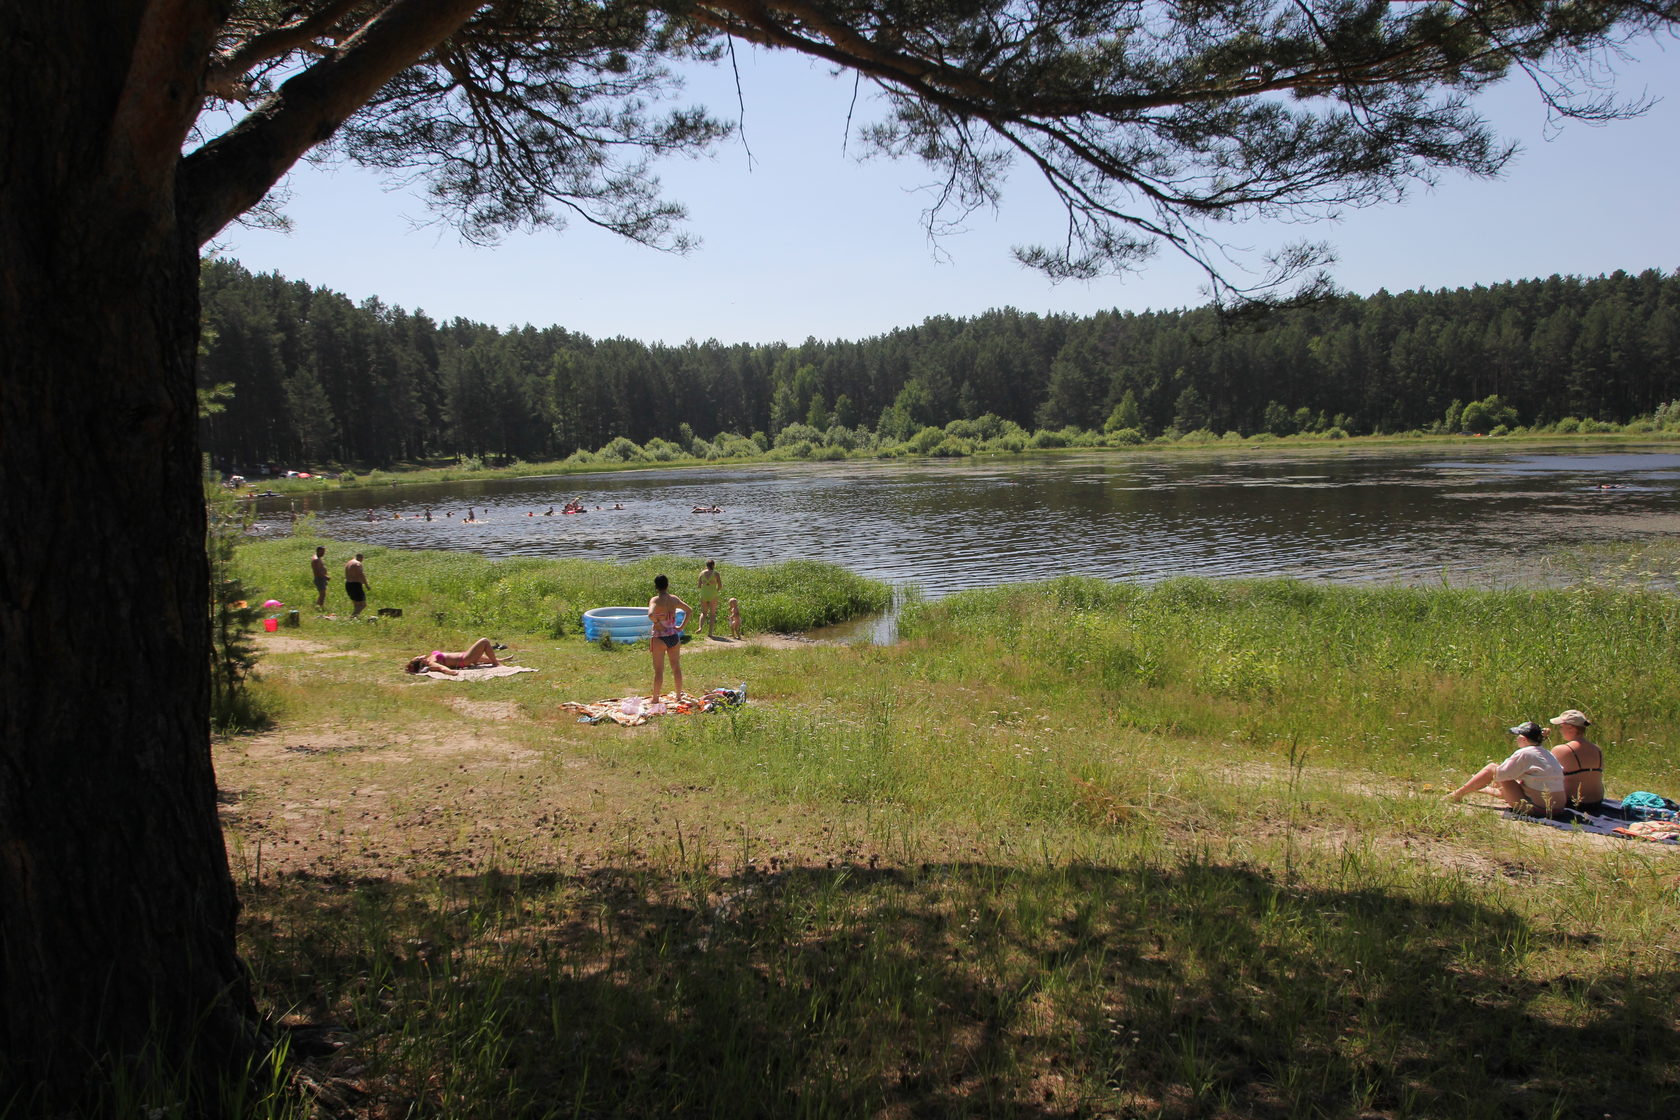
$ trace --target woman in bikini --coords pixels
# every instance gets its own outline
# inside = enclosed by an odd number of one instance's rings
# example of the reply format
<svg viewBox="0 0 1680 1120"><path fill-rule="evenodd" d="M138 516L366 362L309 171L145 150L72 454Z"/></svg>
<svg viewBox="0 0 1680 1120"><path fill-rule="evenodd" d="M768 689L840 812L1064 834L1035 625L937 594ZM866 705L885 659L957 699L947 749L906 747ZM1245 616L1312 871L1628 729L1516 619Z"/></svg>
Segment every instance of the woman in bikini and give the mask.
<svg viewBox="0 0 1680 1120"><path fill-rule="evenodd" d="M1566 803L1570 806L1585 812L1596 812L1601 809L1604 796L1602 753L1598 746L1584 738L1584 728L1592 723L1581 711L1571 709L1550 720L1559 730L1565 740L1551 751L1564 770Z"/></svg>
<svg viewBox="0 0 1680 1120"><path fill-rule="evenodd" d="M653 580L657 594L649 601L648 614L652 627L650 646L653 668L653 699L656 704L663 695L663 681L665 661L669 658L678 699L682 694L682 677L680 665L681 634L687 620L693 616L693 610L680 598L668 592L669 581L667 576L660 574ZM676 614L679 610L683 612L682 623L677 622Z"/></svg>
<svg viewBox="0 0 1680 1120"><path fill-rule="evenodd" d="M431 671L454 676L459 675L458 670L481 665L497 666L501 663L496 656L489 638L481 638L465 651L445 651L435 650L428 654L413 658L404 666L407 672L414 674Z"/></svg>

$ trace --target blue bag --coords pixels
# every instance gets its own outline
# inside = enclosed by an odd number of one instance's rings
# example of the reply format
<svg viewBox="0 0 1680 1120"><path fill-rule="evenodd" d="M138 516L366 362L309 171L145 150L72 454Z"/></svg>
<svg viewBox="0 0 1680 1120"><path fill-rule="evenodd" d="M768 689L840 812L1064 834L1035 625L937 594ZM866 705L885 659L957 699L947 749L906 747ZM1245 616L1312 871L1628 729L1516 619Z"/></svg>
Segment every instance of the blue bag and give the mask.
<svg viewBox="0 0 1680 1120"><path fill-rule="evenodd" d="M1648 791L1636 791L1622 797L1622 807L1625 818L1629 820L1671 820L1676 819L1680 805L1669 799Z"/></svg>

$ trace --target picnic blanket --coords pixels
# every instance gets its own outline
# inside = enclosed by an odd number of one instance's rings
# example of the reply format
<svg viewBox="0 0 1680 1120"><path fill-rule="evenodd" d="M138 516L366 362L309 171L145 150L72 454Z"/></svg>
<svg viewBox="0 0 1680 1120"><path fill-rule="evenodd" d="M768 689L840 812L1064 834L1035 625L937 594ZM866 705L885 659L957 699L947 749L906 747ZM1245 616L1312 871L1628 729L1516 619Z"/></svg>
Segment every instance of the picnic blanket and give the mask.
<svg viewBox="0 0 1680 1120"><path fill-rule="evenodd" d="M505 677L521 673L537 671L535 667L515 665L504 663L497 666L478 666L457 670L455 675L427 671L416 675L429 680L454 681L480 681L500 677Z"/></svg>
<svg viewBox="0 0 1680 1120"><path fill-rule="evenodd" d="M1578 831L1672 844L1680 844L1680 823L1670 820L1644 820L1625 812L1620 800L1606 798L1598 812L1588 813L1572 809L1561 810L1550 818L1521 814L1508 810L1504 814L1511 818L1570 831Z"/></svg>
<svg viewBox="0 0 1680 1120"><path fill-rule="evenodd" d="M636 696L603 700L594 703L564 702L559 707L577 714L579 723L595 724L607 720L623 726L639 726L646 723L651 716L674 715L714 711L746 704L747 686L743 683L735 688L714 688L698 697L685 693L671 692L657 698Z"/></svg>

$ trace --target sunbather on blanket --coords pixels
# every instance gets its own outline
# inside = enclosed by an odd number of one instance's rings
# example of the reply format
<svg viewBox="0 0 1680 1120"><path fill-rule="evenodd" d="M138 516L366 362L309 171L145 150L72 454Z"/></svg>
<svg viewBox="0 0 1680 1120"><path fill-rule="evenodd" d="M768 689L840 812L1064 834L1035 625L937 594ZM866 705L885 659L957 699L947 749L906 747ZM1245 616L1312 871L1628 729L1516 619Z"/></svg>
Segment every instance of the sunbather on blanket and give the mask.
<svg viewBox="0 0 1680 1120"><path fill-rule="evenodd" d="M1548 721L1558 728L1565 742L1551 749L1564 771L1566 804L1583 812L1596 812L1604 800L1603 757L1599 747L1585 738L1584 728L1592 723L1580 710L1570 709Z"/></svg>
<svg viewBox="0 0 1680 1120"><path fill-rule="evenodd" d="M501 663L496 656L490 638L481 638L465 651L445 651L435 650L412 659L405 666L406 671L412 674L427 672L437 672L452 676L459 675L458 670L481 665L497 666Z"/></svg>
<svg viewBox="0 0 1680 1120"><path fill-rule="evenodd" d="M1546 733L1535 721L1527 721L1508 729L1517 739L1517 749L1501 763L1489 763L1463 785L1446 796L1449 800L1459 801L1470 792L1490 788L1512 809L1547 816L1563 808L1565 783L1563 767L1554 756L1540 745Z"/></svg>

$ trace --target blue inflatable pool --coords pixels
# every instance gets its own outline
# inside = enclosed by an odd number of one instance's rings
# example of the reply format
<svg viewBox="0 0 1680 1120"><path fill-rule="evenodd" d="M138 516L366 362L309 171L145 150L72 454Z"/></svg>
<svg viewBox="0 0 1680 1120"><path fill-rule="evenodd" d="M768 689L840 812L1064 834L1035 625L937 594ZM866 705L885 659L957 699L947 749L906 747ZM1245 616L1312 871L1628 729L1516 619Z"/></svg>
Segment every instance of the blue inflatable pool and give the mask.
<svg viewBox="0 0 1680 1120"><path fill-rule="evenodd" d="M646 641L651 635L651 626L646 607L614 606L597 608L585 612L582 616L585 640L597 641L609 636L616 642ZM683 620L684 612L679 610L676 616L679 626Z"/></svg>

